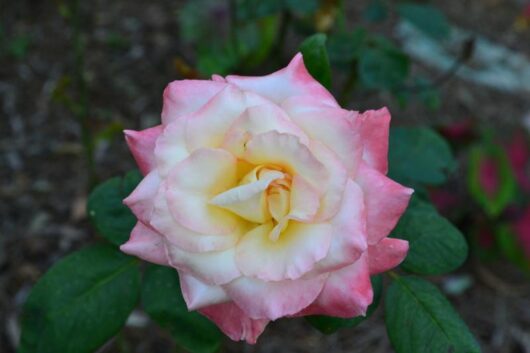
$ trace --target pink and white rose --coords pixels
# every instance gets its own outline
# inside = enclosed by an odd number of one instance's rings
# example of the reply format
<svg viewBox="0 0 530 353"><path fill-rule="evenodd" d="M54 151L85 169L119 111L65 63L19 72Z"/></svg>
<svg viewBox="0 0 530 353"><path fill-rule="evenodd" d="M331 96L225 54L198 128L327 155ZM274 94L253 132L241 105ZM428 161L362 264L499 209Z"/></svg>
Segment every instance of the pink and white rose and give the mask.
<svg viewBox="0 0 530 353"><path fill-rule="evenodd" d="M254 343L269 321L283 317L319 314L348 318L364 314L373 297L370 276L393 268L403 260L408 250L408 242L387 237L406 208L413 191L386 177L390 114L385 108L361 113L342 109L330 93L309 75L303 63L302 55L298 53L286 68L263 77L215 76L211 80L184 80L171 82L165 90L161 125L141 131L125 131L127 142L145 178L125 201L139 220L128 242L121 246L122 251L154 263L173 267L178 271L183 296L190 310L197 310L212 320L232 339Z"/></svg>

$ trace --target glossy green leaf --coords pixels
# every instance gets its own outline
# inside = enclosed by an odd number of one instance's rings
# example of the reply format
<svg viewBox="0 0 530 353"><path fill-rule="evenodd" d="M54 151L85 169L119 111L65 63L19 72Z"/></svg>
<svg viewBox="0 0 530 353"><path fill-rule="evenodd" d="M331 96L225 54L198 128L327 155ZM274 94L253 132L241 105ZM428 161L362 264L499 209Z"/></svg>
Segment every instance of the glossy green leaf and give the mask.
<svg viewBox="0 0 530 353"><path fill-rule="evenodd" d="M385 321L389 338L396 353L424 353L428 352L445 353L479 353L481 349L468 328L448 301L435 286L424 280L414 277L396 277L386 292L385 301Z"/></svg>
<svg viewBox="0 0 530 353"><path fill-rule="evenodd" d="M446 38L450 33L450 26L444 14L434 7L427 4L421 4L403 3L398 6L398 13L407 21L428 35L438 40Z"/></svg>
<svg viewBox="0 0 530 353"><path fill-rule="evenodd" d="M368 6L367 5L365 9L362 14L364 19L370 22L382 22L388 18L388 4L383 0L372 0Z"/></svg>
<svg viewBox="0 0 530 353"><path fill-rule="evenodd" d="M459 230L446 219L439 214L433 206L415 197L414 197L405 213L392 233L394 237L409 241L409 251L407 256L401 265L402 268L408 271L420 274L434 275L450 272L460 267L467 258L468 250L467 242Z"/></svg>
<svg viewBox="0 0 530 353"><path fill-rule="evenodd" d="M318 0L284 0L284 4L285 8L293 12L303 14L308 14L314 12L318 9L320 1ZM262 1L265 2L267 1Z"/></svg>
<svg viewBox="0 0 530 353"><path fill-rule="evenodd" d="M456 166L449 144L437 133L429 128L408 128L400 127L391 129L389 143L389 176L393 179L408 185L413 185L419 183L434 185L442 184L446 181L448 176Z"/></svg>
<svg viewBox="0 0 530 353"><path fill-rule="evenodd" d="M89 196L87 206L87 211L91 221L99 235L116 245L122 245L129 237L130 233L136 222L136 219L129 209L123 204L123 200L131 193L141 180L141 176L138 171L133 171L126 174L125 178L117 177L108 180L96 187Z"/></svg>
<svg viewBox="0 0 530 353"><path fill-rule="evenodd" d="M468 187L472 197L479 203L488 214L494 217L499 215L515 198L517 189L516 180L512 170L506 153L501 146L493 143L476 145L471 148L469 154ZM484 185L485 179L492 179L498 185L492 185L496 190L489 191L488 186ZM491 173L495 175L486 175Z"/></svg>
<svg viewBox="0 0 530 353"><path fill-rule="evenodd" d="M407 55L398 49L385 43L385 45L370 46L365 48L362 52L358 64L358 70L360 79L365 87L373 89L393 89L402 85L409 73L410 67L410 60Z"/></svg>
<svg viewBox="0 0 530 353"><path fill-rule="evenodd" d="M86 353L93 352L118 332L137 303L140 289L140 275L137 260L122 253L110 245L98 245L73 253L57 263L42 277L32 290L24 307L22 318L22 335L19 353Z"/></svg>
<svg viewBox="0 0 530 353"><path fill-rule="evenodd" d="M177 273L174 269L165 267L152 265L147 269L144 279L142 295L142 303L145 310L151 318L161 326L169 331L175 340L177 344L192 353L205 353L216 352L220 346L222 335L215 325L206 318L196 312L189 312L182 296Z"/></svg>
<svg viewBox="0 0 530 353"><path fill-rule="evenodd" d="M318 33L309 37L301 44L300 49L303 55L305 65L312 76L324 86L329 89L331 85L331 70L326 47L326 42L327 38L325 34Z"/></svg>
<svg viewBox="0 0 530 353"><path fill-rule="evenodd" d="M331 334L342 328L351 327L355 327L371 316L378 306L380 301L382 290L382 276L378 275L371 277L372 286L374 295L372 304L367 308L366 316L360 316L349 319L318 315L306 317L306 320L314 327L325 334Z"/></svg>
<svg viewBox="0 0 530 353"><path fill-rule="evenodd" d="M327 42L327 48L329 55L330 62L340 64L349 63L353 60L358 58L363 44L367 34L365 29L360 28L351 32L341 32L330 35Z"/></svg>

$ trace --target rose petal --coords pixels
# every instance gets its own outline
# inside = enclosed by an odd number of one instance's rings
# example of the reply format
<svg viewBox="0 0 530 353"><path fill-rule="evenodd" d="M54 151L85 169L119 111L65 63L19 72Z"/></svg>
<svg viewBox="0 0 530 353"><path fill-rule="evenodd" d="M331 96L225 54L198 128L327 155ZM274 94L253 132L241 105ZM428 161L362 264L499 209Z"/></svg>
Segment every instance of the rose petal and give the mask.
<svg viewBox="0 0 530 353"><path fill-rule="evenodd" d="M357 260L367 248L366 232L365 211L362 191L358 185L353 181L349 180L346 186L341 206L339 211L330 222L333 227L333 235L329 251L327 256L317 264L317 270L326 272L335 270L351 264Z"/></svg>
<svg viewBox="0 0 530 353"><path fill-rule="evenodd" d="M317 81L310 75L304 65L302 54L298 53L292 60L287 67L269 75L257 77L228 75L226 78L227 82L234 84L242 89L251 91L266 97L276 103L280 103L289 97L299 95L309 95L323 104L335 107L339 106L338 105L332 95Z"/></svg>
<svg viewBox="0 0 530 353"><path fill-rule="evenodd" d="M248 107L257 105L270 104L270 102L264 98L250 92L245 92L232 85L228 85L198 111L186 117L187 122L186 141L189 150L193 151L197 149L206 147L215 148L221 146L227 132L232 125Z"/></svg>
<svg viewBox="0 0 530 353"><path fill-rule="evenodd" d="M381 239L387 236L395 226L399 219L406 209L413 190L397 183L387 177L376 170L362 163L357 176L357 182L362 188L364 195L364 199L367 215L367 225L368 243L371 245L378 243Z"/></svg>
<svg viewBox="0 0 530 353"><path fill-rule="evenodd" d="M344 318L352 318L361 315L365 315L367 307L370 305L373 299L373 293L370 280L367 257L363 255L358 261L337 271L330 273L322 291L313 304L296 316L315 315L326 315Z"/></svg>
<svg viewBox="0 0 530 353"><path fill-rule="evenodd" d="M163 177L167 176L173 167L190 155L186 145L185 137L187 120L183 117L182 119L178 119L170 123L166 126L156 142L156 145L154 151L156 161L156 165L160 175Z"/></svg>
<svg viewBox="0 0 530 353"><path fill-rule="evenodd" d="M242 277L224 286L227 293L240 308L250 317L256 319L265 319L274 320L284 316L291 315L299 312L313 302L321 291L328 274L324 274L313 278L302 278L295 280L288 280L277 282L267 282L246 277Z"/></svg>
<svg viewBox="0 0 530 353"><path fill-rule="evenodd" d="M218 251L227 249L232 247L236 244L244 230L237 228L234 232L225 235L215 234L203 234L191 231L177 223L169 210L165 194L166 186L164 183L160 189L155 199L152 216L149 224L159 232L164 235L168 242L187 251L194 252Z"/></svg>
<svg viewBox="0 0 530 353"><path fill-rule="evenodd" d="M166 125L184 115L192 113L196 111L203 106L214 96L224 88L226 84L221 82L202 80L181 80L172 82L165 88L163 96L162 123Z"/></svg>
<svg viewBox="0 0 530 353"><path fill-rule="evenodd" d="M249 221L257 223L263 223L270 219L270 214L267 208L266 198L264 192L273 181L284 177L283 173L276 171L272 171L257 181L235 187L216 196L210 200L211 204L224 208Z"/></svg>
<svg viewBox="0 0 530 353"><path fill-rule="evenodd" d="M184 299L189 310L197 310L211 305L228 302L230 299L222 287L214 285L210 285L203 282L191 275L179 272L180 285Z"/></svg>
<svg viewBox="0 0 530 353"><path fill-rule="evenodd" d="M305 222L313 220L320 206L319 194L301 175L295 175L293 178L290 193L290 211L288 215L289 219Z"/></svg>
<svg viewBox="0 0 530 353"><path fill-rule="evenodd" d="M361 160L362 150L361 136L359 132L348 119L348 116L357 113L339 108L334 108L322 105L311 96L304 96L302 97L293 97L285 101L282 106L294 123L298 125L312 140L321 142L334 152L339 158L350 174L354 174Z"/></svg>
<svg viewBox="0 0 530 353"><path fill-rule="evenodd" d="M332 234L332 227L328 224L307 224L291 221L276 241L270 239L269 234L274 227L271 222L256 227L243 236L237 246L236 255L236 264L244 275L268 281L294 280L299 278L312 269L316 263L327 255Z"/></svg>
<svg viewBox="0 0 530 353"><path fill-rule="evenodd" d="M146 261L162 265L169 266L169 263L166 254L164 238L153 230L146 226L141 222L137 222L131 233L129 240L120 246L120 250L130 255L136 256Z"/></svg>
<svg viewBox="0 0 530 353"><path fill-rule="evenodd" d="M225 334L235 341L243 340L250 344L255 344L258 338L264 330L269 321L265 319L251 319L235 304L232 302L214 305L201 309L200 313L204 315L214 322Z"/></svg>
<svg viewBox="0 0 530 353"><path fill-rule="evenodd" d="M320 208L315 218L315 220L322 222L327 221L337 213L341 204L344 191L348 177L348 173L346 169L339 159L337 155L323 144L316 141L312 141L311 146L311 150L316 158L324 165L328 175L328 180L321 180L321 186L325 191L320 203Z"/></svg>
<svg viewBox="0 0 530 353"><path fill-rule="evenodd" d="M162 131L162 124L154 127L139 131L129 130L124 130L125 138L130 150L137 163L142 174L145 175L155 168L155 163L154 150L156 141Z"/></svg>
<svg viewBox="0 0 530 353"><path fill-rule="evenodd" d="M266 133L257 135L250 139L246 146L246 150L243 156L243 159L255 165L265 165L269 164L283 167L292 175L298 174L303 176L316 190L322 191L322 185L326 183L328 179L328 174L324 166L312 153L307 146L303 145L297 137L293 135L280 133L272 131Z"/></svg>
<svg viewBox="0 0 530 353"><path fill-rule="evenodd" d="M389 129L391 117L390 113L386 107L378 110L370 110L358 115L357 119L360 119L360 131L362 142L364 147L362 157L367 164L381 173L386 174L388 170L388 155Z"/></svg>
<svg viewBox="0 0 530 353"><path fill-rule="evenodd" d="M370 274L378 274L389 270L399 265L406 257L409 247L408 242L404 240L391 238L383 238L379 243L369 246L368 251L368 255Z"/></svg>
<svg viewBox="0 0 530 353"><path fill-rule="evenodd" d="M222 146L226 149L230 151L237 156L241 156L244 152L246 144L251 137L260 134L271 131L276 131L280 133L287 133L298 137L302 143L307 145L309 141L307 136L297 125L292 122L282 109L273 104L263 104L261 105L249 107L232 125L226 134Z"/></svg>
<svg viewBox="0 0 530 353"><path fill-rule="evenodd" d="M228 211L208 203L214 196L237 185L237 160L228 152L218 149L205 149L195 150L189 157L174 167L167 180L168 186L166 194L169 208L177 222L189 229L196 232L210 234L228 234L233 232L241 218Z"/></svg>
<svg viewBox="0 0 530 353"><path fill-rule="evenodd" d="M138 219L148 225L153 211L155 197L159 189L161 181L157 171L152 171L144 177L134 190L127 198L123 200L123 203L128 206Z"/></svg>
<svg viewBox="0 0 530 353"><path fill-rule="evenodd" d="M235 249L231 248L220 251L213 251L209 252L193 253L185 251L176 246L166 243L167 255L170 265L179 270L190 274L198 278L207 284L218 285L227 283L240 276L241 274L235 263Z"/></svg>

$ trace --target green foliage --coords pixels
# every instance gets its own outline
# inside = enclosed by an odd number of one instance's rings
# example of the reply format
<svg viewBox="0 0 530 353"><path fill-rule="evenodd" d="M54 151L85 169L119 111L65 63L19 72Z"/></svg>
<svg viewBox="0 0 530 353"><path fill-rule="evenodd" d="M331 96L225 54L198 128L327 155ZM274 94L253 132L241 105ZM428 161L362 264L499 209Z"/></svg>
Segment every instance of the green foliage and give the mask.
<svg viewBox="0 0 530 353"><path fill-rule="evenodd" d="M388 334L393 347L397 353L424 353L428 352L479 353L481 349L465 324L444 296L439 292L437 288L428 282L416 277L396 277L388 289L385 298L385 318Z"/></svg>
<svg viewBox="0 0 530 353"><path fill-rule="evenodd" d="M408 56L389 42L381 38L373 38L362 52L358 64L358 70L361 83L366 87L372 89L396 89L403 85L404 81L408 77L410 68L410 60Z"/></svg>
<svg viewBox="0 0 530 353"><path fill-rule="evenodd" d="M359 28L351 32L340 32L332 34L328 37L327 45L327 49L329 56L331 62L337 64L347 64L358 58L367 36L367 31L363 28Z"/></svg>
<svg viewBox="0 0 530 353"><path fill-rule="evenodd" d="M125 255L109 245L97 245L74 253L61 260L48 271L33 288L25 305L22 317L22 335L19 353L85 353L93 352L119 331L138 301L140 288L140 275L137 261L133 258Z"/></svg>
<svg viewBox="0 0 530 353"><path fill-rule="evenodd" d="M125 178L116 177L108 180L96 187L89 196L87 206L87 211L91 221L99 234L106 239L116 245L122 245L128 238L132 229L136 223L136 219L129 209L123 204L123 200L131 193L141 180L141 176L137 170L126 174Z"/></svg>
<svg viewBox="0 0 530 353"><path fill-rule="evenodd" d="M325 334L332 334L341 328L354 327L358 325L372 315L379 305L383 287L382 282L382 275L377 275L372 277L371 278L372 286L374 295L372 304L368 308L365 316L360 316L349 319L325 316L319 315L306 317L306 320L314 327Z"/></svg>
<svg viewBox="0 0 530 353"><path fill-rule="evenodd" d="M526 271L530 271L530 262L523 248L522 248L517 236L511 227L505 224L498 227L495 232L495 239L499 249L503 256L507 259L521 268Z"/></svg>
<svg viewBox="0 0 530 353"><path fill-rule="evenodd" d="M304 63L311 75L324 86L329 89L331 86L331 70L327 53L326 44L327 38L325 34L319 33L304 40L304 41L300 46L300 51L302 52L304 59Z"/></svg>
<svg viewBox="0 0 530 353"><path fill-rule="evenodd" d="M409 128L400 127L391 129L389 143L389 176L393 179L407 185L425 184L436 185L444 183L447 179L448 174L454 169L456 164L453 157L451 150L447 142L437 133L431 129L422 127L416 128Z"/></svg>
<svg viewBox="0 0 530 353"><path fill-rule="evenodd" d="M213 323L201 315L196 312L189 312L182 297L177 272L173 269L160 266L150 265L146 272L143 285L142 296L142 303L145 310L151 318L171 333L178 345L193 353L203 353L216 352L220 346L222 335Z"/></svg>
<svg viewBox="0 0 530 353"><path fill-rule="evenodd" d="M405 270L419 274L432 275L442 274L452 271L461 266L467 257L468 249L467 243L460 231L447 220L439 214L433 206L415 197L414 196L407 210L392 233L394 237L404 239L409 242L409 251L407 256L401 266Z"/></svg>
<svg viewBox="0 0 530 353"><path fill-rule="evenodd" d="M398 13L406 20L423 32L435 39L439 40L447 38L450 33L450 26L444 14L434 7L427 4L423 4L403 3L398 6Z"/></svg>
<svg viewBox="0 0 530 353"><path fill-rule="evenodd" d="M471 147L469 154L468 187L472 197L483 207L487 214L494 217L498 216L515 197L517 189L516 181L514 176L506 153L500 145L493 143L485 143ZM490 195L481 182L482 165L490 160L493 162L497 176L498 182L497 189L494 193Z"/></svg>
<svg viewBox="0 0 530 353"><path fill-rule="evenodd" d="M362 15L364 19L370 22L382 22L388 18L388 6L385 0L372 0L368 6L363 11Z"/></svg>

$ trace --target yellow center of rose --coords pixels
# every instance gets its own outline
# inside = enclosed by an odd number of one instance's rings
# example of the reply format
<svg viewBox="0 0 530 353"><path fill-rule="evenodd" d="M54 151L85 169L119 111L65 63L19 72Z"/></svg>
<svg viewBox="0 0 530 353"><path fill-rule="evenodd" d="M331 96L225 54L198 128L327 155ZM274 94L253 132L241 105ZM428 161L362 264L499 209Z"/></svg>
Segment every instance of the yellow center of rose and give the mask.
<svg viewBox="0 0 530 353"><path fill-rule="evenodd" d="M292 177L284 168L273 165L262 165L253 168L242 177L236 186L215 196L210 200L210 204L216 205L233 213L244 219L257 225L272 222L273 228L269 235L270 240L275 241L278 239L282 231L287 227L289 220L289 215L291 208L291 195Z"/></svg>

